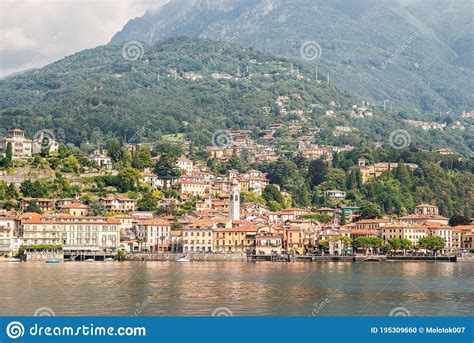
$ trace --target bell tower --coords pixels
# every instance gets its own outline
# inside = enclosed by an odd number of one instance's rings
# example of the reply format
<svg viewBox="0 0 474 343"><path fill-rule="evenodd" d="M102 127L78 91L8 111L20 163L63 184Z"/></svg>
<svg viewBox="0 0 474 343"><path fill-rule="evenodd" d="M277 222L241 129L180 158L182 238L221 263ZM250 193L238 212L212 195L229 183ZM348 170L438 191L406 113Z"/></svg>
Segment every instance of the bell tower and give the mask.
<svg viewBox="0 0 474 343"><path fill-rule="evenodd" d="M230 196L229 201L229 214L230 218L232 221L236 221L240 220L240 197L239 184L236 179L233 179L231 186Z"/></svg>

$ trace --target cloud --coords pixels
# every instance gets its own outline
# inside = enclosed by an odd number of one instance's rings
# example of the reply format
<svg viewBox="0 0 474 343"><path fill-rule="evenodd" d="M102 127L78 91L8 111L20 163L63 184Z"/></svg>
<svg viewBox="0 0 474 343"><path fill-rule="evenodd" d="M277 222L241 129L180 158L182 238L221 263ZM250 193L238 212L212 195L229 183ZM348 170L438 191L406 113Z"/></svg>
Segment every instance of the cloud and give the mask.
<svg viewBox="0 0 474 343"><path fill-rule="evenodd" d="M40 67L79 51L105 44L132 18L143 15L147 9L155 9L167 1L165 0L64 0L0 0L0 76L4 76L9 74L27 69Z"/></svg>

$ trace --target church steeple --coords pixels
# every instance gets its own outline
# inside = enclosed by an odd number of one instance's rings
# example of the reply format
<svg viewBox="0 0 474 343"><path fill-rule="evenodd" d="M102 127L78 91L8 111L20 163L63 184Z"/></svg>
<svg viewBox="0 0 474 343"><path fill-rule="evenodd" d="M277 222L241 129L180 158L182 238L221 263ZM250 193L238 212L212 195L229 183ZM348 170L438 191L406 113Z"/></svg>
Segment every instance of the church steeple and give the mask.
<svg viewBox="0 0 474 343"><path fill-rule="evenodd" d="M229 215L231 220L236 221L240 220L240 194L239 185L238 181L234 178L232 182L231 187L229 202Z"/></svg>

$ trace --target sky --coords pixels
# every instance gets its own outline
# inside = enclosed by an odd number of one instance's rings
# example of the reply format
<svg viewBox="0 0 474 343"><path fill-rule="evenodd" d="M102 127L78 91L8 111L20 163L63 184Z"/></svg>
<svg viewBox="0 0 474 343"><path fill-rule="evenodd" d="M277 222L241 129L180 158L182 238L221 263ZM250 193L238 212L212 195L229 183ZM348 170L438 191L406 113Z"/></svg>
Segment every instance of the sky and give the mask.
<svg viewBox="0 0 474 343"><path fill-rule="evenodd" d="M79 51L108 43L114 34L121 29L131 19L143 15L147 9L156 9L167 0L0 0L0 77L24 70L43 66Z"/></svg>

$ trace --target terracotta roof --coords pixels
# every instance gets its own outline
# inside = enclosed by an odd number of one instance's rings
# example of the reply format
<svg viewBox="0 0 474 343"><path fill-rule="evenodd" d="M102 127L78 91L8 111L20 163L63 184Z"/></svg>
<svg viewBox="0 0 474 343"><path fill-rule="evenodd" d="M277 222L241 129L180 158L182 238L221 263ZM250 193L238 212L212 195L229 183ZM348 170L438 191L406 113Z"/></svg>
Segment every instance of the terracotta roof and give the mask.
<svg viewBox="0 0 474 343"><path fill-rule="evenodd" d="M378 231L377 230L363 229L352 229L351 232L351 234L366 234L377 235L378 233Z"/></svg>
<svg viewBox="0 0 474 343"><path fill-rule="evenodd" d="M73 203L64 205L61 206L62 209L75 208L82 208L86 209L91 207L88 207L90 206L77 202Z"/></svg>
<svg viewBox="0 0 474 343"><path fill-rule="evenodd" d="M474 225L459 225L457 226L453 227L458 230L474 230Z"/></svg>
<svg viewBox="0 0 474 343"><path fill-rule="evenodd" d="M372 224L383 223L387 223L388 221L384 219L364 219L366 220L362 220L355 223L358 224Z"/></svg>
<svg viewBox="0 0 474 343"><path fill-rule="evenodd" d="M160 219L153 219L149 220L144 220L139 222L139 224L149 226L171 226L169 222L169 221L164 220Z"/></svg>

